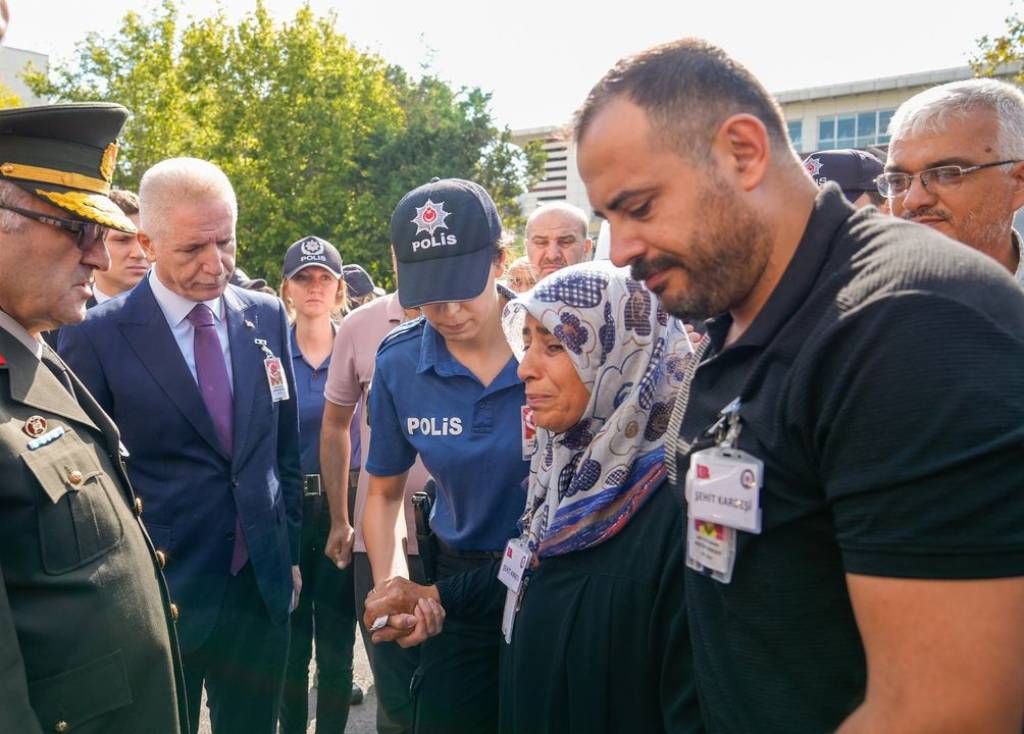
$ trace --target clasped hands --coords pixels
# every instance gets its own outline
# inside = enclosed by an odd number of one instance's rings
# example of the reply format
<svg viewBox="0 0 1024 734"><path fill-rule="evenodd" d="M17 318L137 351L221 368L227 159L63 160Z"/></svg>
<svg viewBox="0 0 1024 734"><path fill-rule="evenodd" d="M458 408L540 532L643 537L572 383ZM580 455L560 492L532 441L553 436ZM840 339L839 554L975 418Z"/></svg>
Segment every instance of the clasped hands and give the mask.
<svg viewBox="0 0 1024 734"><path fill-rule="evenodd" d="M386 626L372 633L371 639L374 644L395 640L403 649L420 644L428 638L440 634L446 613L440 603L440 597L436 586L425 586L417 584L405 578L396 576L388 579L370 591L365 603L364 623L369 630L377 618L387 615L389 620Z"/></svg>

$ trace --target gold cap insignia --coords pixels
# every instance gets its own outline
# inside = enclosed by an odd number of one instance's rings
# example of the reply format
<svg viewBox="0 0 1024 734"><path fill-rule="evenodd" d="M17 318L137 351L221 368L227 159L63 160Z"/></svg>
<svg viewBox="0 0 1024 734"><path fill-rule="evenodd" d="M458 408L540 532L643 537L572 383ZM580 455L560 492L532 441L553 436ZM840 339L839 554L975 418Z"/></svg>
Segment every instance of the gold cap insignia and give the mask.
<svg viewBox="0 0 1024 734"><path fill-rule="evenodd" d="M110 143L104 151L100 165L100 171L104 179L109 183L112 181L115 169L118 147L116 143Z"/></svg>

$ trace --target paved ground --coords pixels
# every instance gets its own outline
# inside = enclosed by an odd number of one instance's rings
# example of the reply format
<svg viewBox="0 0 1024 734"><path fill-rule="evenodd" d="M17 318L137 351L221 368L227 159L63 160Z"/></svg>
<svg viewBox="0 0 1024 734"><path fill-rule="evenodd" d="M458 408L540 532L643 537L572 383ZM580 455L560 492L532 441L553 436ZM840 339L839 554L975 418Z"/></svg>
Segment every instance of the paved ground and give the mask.
<svg viewBox="0 0 1024 734"><path fill-rule="evenodd" d="M363 645L361 636L357 630L354 666L354 679L363 689L366 694L363 703L351 708L346 734L375 734L376 708L376 692L372 685L372 676L366 654ZM199 730L200 734L211 734L210 724L207 715L204 698L201 721ZM310 694L310 711L312 716L315 712L316 689L311 689ZM311 720L308 729L308 734L315 734L315 720Z"/></svg>

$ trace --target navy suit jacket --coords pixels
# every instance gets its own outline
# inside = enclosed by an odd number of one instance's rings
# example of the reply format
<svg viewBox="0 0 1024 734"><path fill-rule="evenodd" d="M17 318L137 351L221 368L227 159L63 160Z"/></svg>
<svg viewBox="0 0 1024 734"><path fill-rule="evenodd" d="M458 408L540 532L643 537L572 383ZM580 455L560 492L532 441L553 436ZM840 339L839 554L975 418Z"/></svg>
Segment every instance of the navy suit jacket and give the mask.
<svg viewBox="0 0 1024 734"><path fill-rule="evenodd" d="M165 574L179 611L179 639L183 652L193 651L207 638L216 620L229 574L236 520L240 518L259 590L274 623L286 622L292 593L291 565L298 564L302 506L296 399L286 312L278 299L228 285L224 295L233 380L233 456L226 455L195 381L154 296L147 278L129 293L91 309L82 325L61 330L58 351L117 425L129 454L127 465L132 484L144 503L143 520L155 546L166 553ZM283 364L291 398L273 403L264 366L265 354L254 340L262 339Z"/></svg>

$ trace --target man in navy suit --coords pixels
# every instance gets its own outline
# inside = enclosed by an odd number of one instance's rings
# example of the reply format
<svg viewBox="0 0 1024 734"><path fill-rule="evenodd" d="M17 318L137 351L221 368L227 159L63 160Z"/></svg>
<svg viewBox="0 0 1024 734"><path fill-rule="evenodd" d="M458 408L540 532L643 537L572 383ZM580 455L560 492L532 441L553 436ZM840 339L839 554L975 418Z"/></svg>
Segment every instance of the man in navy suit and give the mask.
<svg viewBox="0 0 1024 734"><path fill-rule="evenodd" d="M298 559L301 506L297 414L286 315L278 299L227 284L234 267L237 206L232 186L221 170L207 161L184 158L161 161L142 176L140 241L155 267L130 293L91 309L83 325L61 331L60 353L118 425L129 454L128 473L145 506L145 524L156 547L180 615L177 620L193 731L197 732L201 689L205 682L214 733L274 734L288 643L288 613L301 588Z"/></svg>

